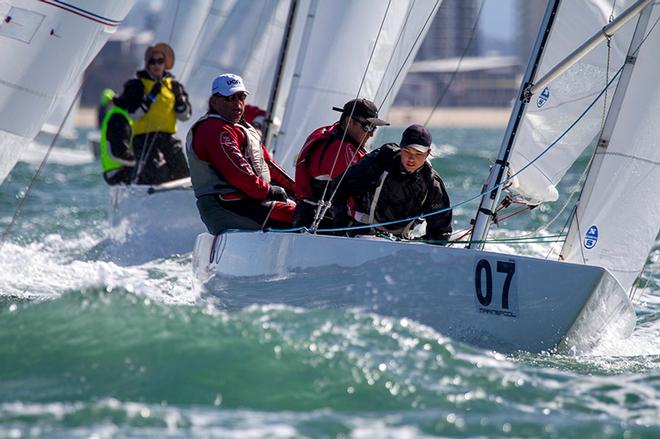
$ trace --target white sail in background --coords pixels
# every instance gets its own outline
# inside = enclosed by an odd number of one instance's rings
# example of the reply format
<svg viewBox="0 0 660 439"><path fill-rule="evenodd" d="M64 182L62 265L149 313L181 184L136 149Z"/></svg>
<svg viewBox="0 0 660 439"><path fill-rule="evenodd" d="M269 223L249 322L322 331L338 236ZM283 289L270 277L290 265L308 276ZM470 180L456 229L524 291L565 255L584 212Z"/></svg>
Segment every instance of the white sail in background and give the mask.
<svg viewBox="0 0 660 439"><path fill-rule="evenodd" d="M655 25L660 17L660 7L655 6L642 44L633 67L632 73L609 144L604 154L596 156L578 206L577 215L573 220L562 254L565 260L605 267L613 274L625 289L629 289L642 269L660 228L660 202L657 197L660 186L660 84L660 65L657 58L660 53L660 29Z"/></svg>
<svg viewBox="0 0 660 439"><path fill-rule="evenodd" d="M222 73L231 72L241 75L250 91L249 104L256 105L264 109L267 107L289 8L290 1L263 0L244 2L216 0L211 8L198 42L196 59L190 63L191 72L184 84L190 96L193 109L193 115L188 124L181 124L180 129L183 134L187 131L187 127L193 123L207 111L211 83L214 77Z"/></svg>
<svg viewBox="0 0 660 439"><path fill-rule="evenodd" d="M296 78L291 87L282 126L274 147L275 159L288 171L293 171L295 155L301 148L307 136L316 128L336 121L339 114L331 110L333 106L340 106L357 95L373 100L379 107L382 115L386 114L428 28L424 24L431 21L441 2L432 0L385 2L377 0L365 0L359 1L340 0L331 2L318 1L312 3L303 38L303 44L296 63ZM382 21L383 25L379 36Z"/></svg>
<svg viewBox="0 0 660 439"><path fill-rule="evenodd" d="M0 59L4 60L0 65L0 183L15 164L21 147L26 147L25 139L32 139L37 134L55 105L56 101L82 73L123 19L133 5L133 0L106 1L102 0L70 0L66 2L54 0L42 1L13 0L0 2Z"/></svg>
<svg viewBox="0 0 660 439"><path fill-rule="evenodd" d="M199 39L203 37L202 30L209 15L213 0L166 0L160 22L155 32L154 42L167 42L175 52L175 63L172 72L177 79L185 84L192 71L189 65L194 58L195 52L199 46Z"/></svg>
<svg viewBox="0 0 660 439"><path fill-rule="evenodd" d="M535 95L527 107L516 136L510 161L512 174L517 172L533 160L558 138L572 124L603 89L624 62L634 27L629 25L615 34L611 40L609 55L606 43L601 44L551 83L539 95ZM603 97L550 151L516 177L512 190L534 203L556 200L559 196L555 186L584 149L590 145L599 134L606 111L605 104L609 105L614 86L607 93L608 100ZM607 24L612 13L614 17L632 4L633 0L604 1L600 0L583 0L579 1L562 1L558 12L538 70L534 79L540 78L565 57Z"/></svg>

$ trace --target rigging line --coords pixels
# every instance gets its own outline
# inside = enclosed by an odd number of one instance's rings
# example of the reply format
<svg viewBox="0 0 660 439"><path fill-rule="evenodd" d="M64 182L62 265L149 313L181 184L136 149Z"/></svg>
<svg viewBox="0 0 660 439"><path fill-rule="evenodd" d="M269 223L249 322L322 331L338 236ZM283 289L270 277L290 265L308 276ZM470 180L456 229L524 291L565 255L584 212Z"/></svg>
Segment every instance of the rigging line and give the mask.
<svg viewBox="0 0 660 439"><path fill-rule="evenodd" d="M629 295L631 302L638 298L640 298L644 291L648 286L650 282L655 276L655 271L656 273L655 267L646 279L646 281L641 288L634 285L633 286ZM642 276L644 271L649 264L651 258L647 258L647 259L643 267L638 276ZM639 297L636 297L638 291L640 292Z"/></svg>
<svg viewBox="0 0 660 439"><path fill-rule="evenodd" d="M358 98L365 80L380 38L381 33L391 5L392 0L389 0L378 30L375 41L368 60L356 95L356 99ZM320 201L323 201L318 204L313 223L311 228L315 231L326 212L328 207L324 201L331 181L330 179L325 183L323 192ZM347 127L345 127L329 174L331 178L333 173L347 134ZM366 139L360 143L354 152L349 163L351 163L362 146ZM355 104L351 109L351 113L345 120L352 118L355 108ZM341 184L348 167L342 174L337 186ZM336 193L336 187L328 201L329 204Z"/></svg>
<svg viewBox="0 0 660 439"><path fill-rule="evenodd" d="M23 209L24 205L32 190L37 180L45 166L49 158L51 152L57 140L58 140L64 125L70 117L70 114L81 94L83 89L82 82L74 98L71 102L67 111L53 139L36 172L32 177L25 193L19 202L10 222L5 229L0 240L0 248L4 245L11 230L15 224Z"/></svg>
<svg viewBox="0 0 660 439"><path fill-rule="evenodd" d="M482 0L479 8L475 22L474 22L471 34L467 44L464 48L458 62L456 69L452 73L447 84L441 93L424 124L426 126L430 121L433 115L446 95L457 75L460 70L461 65L463 60L471 46L476 33L482 11L486 0Z"/></svg>
<svg viewBox="0 0 660 439"><path fill-rule="evenodd" d="M181 80L187 79L186 74L187 69L191 64L192 56L189 56L195 54L201 37L204 33L208 24L211 15L209 10L204 21L200 27L192 46L189 55L186 59L184 66L181 71Z"/></svg>
<svg viewBox="0 0 660 439"><path fill-rule="evenodd" d="M408 221L412 221L416 219L421 219L448 211L466 204L505 185L515 177L525 171L549 151L557 145L559 141L569 133L584 117L595 105L607 89L603 89L577 118L555 140L542 151L531 161L516 172L505 179L495 186L461 202L443 209L414 217L375 224L362 226L357 226L346 228L340 228L324 229L319 231L329 232L344 231L377 227L395 224ZM607 85L606 88L610 86L618 77L624 68L623 64Z"/></svg>
<svg viewBox="0 0 660 439"><path fill-rule="evenodd" d="M435 16L435 15L441 4L441 0L437 0L431 12L427 17L420 31L417 35L410 49L396 75L394 80L390 86L387 92L383 98L383 104L387 99L387 98L392 91L395 83L403 71L404 67L408 61L412 53L413 49L416 45L424 31L430 25L431 17Z"/></svg>
<svg viewBox="0 0 660 439"><path fill-rule="evenodd" d="M177 20L181 0L177 0L176 8L173 19L168 40L169 43L171 43L174 34L174 30L176 26L176 18Z"/></svg>

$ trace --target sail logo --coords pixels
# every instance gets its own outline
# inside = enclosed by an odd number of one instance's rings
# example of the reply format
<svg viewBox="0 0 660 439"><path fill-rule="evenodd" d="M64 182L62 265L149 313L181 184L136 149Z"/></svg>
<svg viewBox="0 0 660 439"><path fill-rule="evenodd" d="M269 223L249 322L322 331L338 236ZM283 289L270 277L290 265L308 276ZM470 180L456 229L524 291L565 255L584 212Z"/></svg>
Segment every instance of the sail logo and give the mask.
<svg viewBox="0 0 660 439"><path fill-rule="evenodd" d="M583 244L586 249L590 249L594 248L598 240L599 234L598 228L596 225L592 225L587 231L585 235Z"/></svg>
<svg viewBox="0 0 660 439"><path fill-rule="evenodd" d="M540 94L537 100L537 107L539 108L543 107L550 97L550 92L548 87L545 87L541 93Z"/></svg>

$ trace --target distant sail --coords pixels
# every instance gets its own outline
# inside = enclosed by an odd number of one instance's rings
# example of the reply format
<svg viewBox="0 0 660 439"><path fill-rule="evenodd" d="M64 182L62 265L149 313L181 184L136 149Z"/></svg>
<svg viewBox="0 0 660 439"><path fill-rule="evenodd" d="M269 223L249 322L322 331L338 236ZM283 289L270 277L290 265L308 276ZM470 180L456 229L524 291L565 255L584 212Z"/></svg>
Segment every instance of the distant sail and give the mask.
<svg viewBox="0 0 660 439"><path fill-rule="evenodd" d="M338 119L338 113L332 111L332 106L340 106L357 95L373 100L380 108L381 115L386 115L395 96L441 2L432 0L386 2L378 0L337 0L312 2L300 51L296 65L295 78L292 84L281 129L274 146L275 158L287 171L293 171L295 156L309 134L317 127L330 124ZM378 37L381 21L384 27Z"/></svg>
<svg viewBox="0 0 660 439"><path fill-rule="evenodd" d="M70 85L79 77L123 19L133 5L134 0L70 0L66 2L54 0L31 1L27 0L17 0L10 3L0 2L0 61L0 183L16 163L21 148L37 134L55 105L57 98L68 91Z"/></svg>
<svg viewBox="0 0 660 439"><path fill-rule="evenodd" d="M660 111L660 65L657 60L660 49L660 28L655 25L660 19L660 7L655 5L644 33L644 38L632 69L632 73L607 149L598 150L578 206L577 215L573 220L562 254L565 260L606 267L617 279L625 289L629 289L642 269L660 228L660 203L658 195L660 188Z"/></svg>
<svg viewBox="0 0 660 439"><path fill-rule="evenodd" d="M572 124L603 89L624 62L634 27L629 25L612 36L610 54L605 43L601 44L535 96L527 107L516 136L510 163L512 172L517 172L537 157L563 133ZM521 195L534 203L557 200L558 196L556 186L568 169L581 154L598 136L614 90L613 85L607 95L607 102L604 96L550 151L516 177L512 191ZM540 78L566 56L607 24L612 13L614 17L635 2L631 0L619 0L613 3L597 0L562 1L540 63L535 80Z"/></svg>

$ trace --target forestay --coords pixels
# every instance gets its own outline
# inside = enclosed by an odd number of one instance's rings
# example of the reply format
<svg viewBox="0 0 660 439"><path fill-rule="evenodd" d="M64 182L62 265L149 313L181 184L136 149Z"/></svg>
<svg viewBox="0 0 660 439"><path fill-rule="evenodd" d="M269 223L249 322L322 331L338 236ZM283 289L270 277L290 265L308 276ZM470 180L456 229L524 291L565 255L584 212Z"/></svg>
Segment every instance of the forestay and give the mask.
<svg viewBox="0 0 660 439"><path fill-rule="evenodd" d="M17 160L19 150L26 138L31 140L37 134L54 106L59 95L66 92L70 84L78 78L129 11L133 4L133 0L118 0L110 2L102 0L72 0L64 2L54 0L46 1L13 0L8 2L0 2L0 59L5 60L0 65L0 164L0 182L4 179Z"/></svg>
<svg viewBox="0 0 660 439"><path fill-rule="evenodd" d="M626 290L630 288L642 269L660 228L660 121L657 116L660 112L660 65L657 60L660 49L660 28L656 25L660 19L660 8L654 6L635 62L632 68L632 74L618 114L614 122L608 146L606 141L599 147L582 195L562 253L564 260L602 266L609 269Z"/></svg>
<svg viewBox="0 0 660 439"><path fill-rule="evenodd" d="M527 107L516 136L510 161L510 173L516 173L537 157L577 120L613 77L624 62L634 28L634 23L630 23L611 38L609 50L606 43L601 44L551 83L538 94L532 97L532 102ZM582 119L548 152L517 176L511 189L533 203L558 200L556 185L583 150L591 144L600 132L608 106L611 101L613 86ZM534 81L544 75L580 45L607 25L610 19L631 5L633 0L604 1L600 0L562 1L560 5Z"/></svg>
<svg viewBox="0 0 660 439"><path fill-rule="evenodd" d="M295 73L284 115L282 126L273 148L275 158L288 172L293 170L295 157L308 135L316 128L336 121L338 114L330 110L334 106L341 106L347 101L358 96L373 100L380 108L380 114L386 114L394 98L440 4L441 0L427 0L387 2L377 0L341 1L312 1L303 32L303 43L296 60Z"/></svg>

